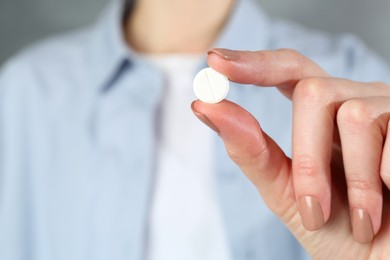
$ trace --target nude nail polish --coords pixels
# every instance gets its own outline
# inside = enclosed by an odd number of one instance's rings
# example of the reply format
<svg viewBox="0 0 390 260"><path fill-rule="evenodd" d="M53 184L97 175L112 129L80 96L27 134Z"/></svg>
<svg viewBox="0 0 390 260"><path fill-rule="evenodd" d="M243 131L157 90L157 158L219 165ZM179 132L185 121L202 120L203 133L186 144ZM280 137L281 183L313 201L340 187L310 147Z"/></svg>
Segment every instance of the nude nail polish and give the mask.
<svg viewBox="0 0 390 260"><path fill-rule="evenodd" d="M221 48L215 48L208 51L207 54L211 54L213 53L218 55L224 59L230 61L236 61L240 59L240 56L238 52L237 51Z"/></svg>
<svg viewBox="0 0 390 260"><path fill-rule="evenodd" d="M351 219L352 225L353 235L356 240L361 243L368 243L372 241L373 237L373 229L371 220L370 216L367 211L366 211L362 209L354 209L352 213L352 221Z"/></svg>
<svg viewBox="0 0 390 260"><path fill-rule="evenodd" d="M324 224L324 218L322 209L320 204L317 199L311 196L305 196L300 199L299 204L300 202L299 208L302 221L302 222L304 226L307 230L312 231L320 229Z"/></svg>

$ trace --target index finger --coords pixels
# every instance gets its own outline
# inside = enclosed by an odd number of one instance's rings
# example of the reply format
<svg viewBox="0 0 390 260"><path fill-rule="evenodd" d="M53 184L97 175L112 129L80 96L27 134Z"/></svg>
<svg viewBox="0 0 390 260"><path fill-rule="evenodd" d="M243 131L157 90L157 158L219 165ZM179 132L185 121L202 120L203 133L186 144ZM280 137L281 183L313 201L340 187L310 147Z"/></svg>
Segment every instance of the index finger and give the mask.
<svg viewBox="0 0 390 260"><path fill-rule="evenodd" d="M209 66L225 75L233 82L244 84L251 84L261 86L277 86L285 95L291 99L293 91L295 86L300 80L311 77L330 77L325 71L315 63L298 52L290 49L286 49L259 51L236 51L225 49L217 48L209 51L208 62Z"/></svg>

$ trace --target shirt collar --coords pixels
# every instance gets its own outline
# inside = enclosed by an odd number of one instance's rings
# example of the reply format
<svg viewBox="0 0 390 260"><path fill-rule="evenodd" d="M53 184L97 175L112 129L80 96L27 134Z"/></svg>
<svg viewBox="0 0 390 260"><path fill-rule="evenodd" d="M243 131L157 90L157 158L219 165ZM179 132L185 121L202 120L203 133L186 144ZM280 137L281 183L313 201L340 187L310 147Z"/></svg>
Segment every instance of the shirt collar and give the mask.
<svg viewBox="0 0 390 260"><path fill-rule="evenodd" d="M113 0L105 10L93 28L91 42L89 47L91 64L96 83L100 90L105 90L115 83L115 80L120 77L123 72L139 61L135 52L125 42L123 31L124 1L120 0ZM252 0L237 0L234 7L231 15L220 35L213 46L216 47L245 50L253 50L266 49L268 46L268 38L269 33L268 18L256 2Z"/></svg>
<svg viewBox="0 0 390 260"><path fill-rule="evenodd" d="M134 52L128 47L124 38L123 29L124 1L118 0L113 0L108 5L92 29L92 36L89 48L91 64L96 84L100 90L104 91L111 85L115 83L115 79L128 68L131 63Z"/></svg>

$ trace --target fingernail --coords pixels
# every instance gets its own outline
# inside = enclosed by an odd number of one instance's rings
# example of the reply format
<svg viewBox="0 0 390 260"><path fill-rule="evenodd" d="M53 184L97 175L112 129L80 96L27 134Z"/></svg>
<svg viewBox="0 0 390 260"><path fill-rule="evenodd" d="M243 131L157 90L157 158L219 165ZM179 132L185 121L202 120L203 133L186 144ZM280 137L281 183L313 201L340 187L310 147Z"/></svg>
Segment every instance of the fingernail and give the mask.
<svg viewBox="0 0 390 260"><path fill-rule="evenodd" d="M324 224L324 219L323 212L321 208L321 206L317 199L311 196L305 196L300 199L300 213L303 225L307 230L312 231L320 229Z"/></svg>
<svg viewBox="0 0 390 260"><path fill-rule="evenodd" d="M367 211L366 211L362 209L354 209L352 213L352 225L353 235L355 239L356 240L361 243L367 243L373 240L373 231L371 219Z"/></svg>
<svg viewBox="0 0 390 260"><path fill-rule="evenodd" d="M194 105L195 102L194 101L191 105L191 108L193 112L199 120L203 122L203 123L209 127L219 135L220 133L219 129L203 114L198 112L195 108Z"/></svg>
<svg viewBox="0 0 390 260"><path fill-rule="evenodd" d="M218 55L224 59L230 61L235 61L240 59L240 56L238 52L233 50L226 49L220 48L216 48L208 51L207 54L209 54L213 53Z"/></svg>

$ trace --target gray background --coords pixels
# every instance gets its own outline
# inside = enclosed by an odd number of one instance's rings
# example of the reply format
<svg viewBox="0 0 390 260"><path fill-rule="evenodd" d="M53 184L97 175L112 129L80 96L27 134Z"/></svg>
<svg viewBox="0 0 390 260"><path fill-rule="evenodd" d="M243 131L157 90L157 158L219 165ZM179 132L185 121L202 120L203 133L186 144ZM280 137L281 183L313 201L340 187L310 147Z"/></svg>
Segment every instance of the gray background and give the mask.
<svg viewBox="0 0 390 260"><path fill-rule="evenodd" d="M345 32L351 32L358 35L369 45L390 62L390 35L388 27L390 23L390 0L258 0L265 10L272 15L293 20L310 27L334 33ZM17 52L21 48L41 38L52 34L69 30L93 22L95 18L101 11L109 0L4 0L0 0L0 64Z"/></svg>

